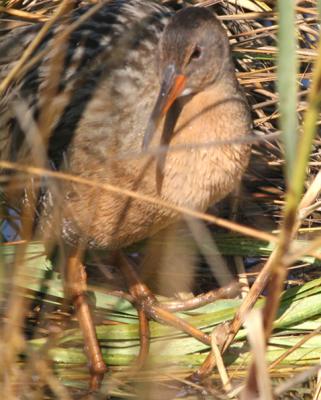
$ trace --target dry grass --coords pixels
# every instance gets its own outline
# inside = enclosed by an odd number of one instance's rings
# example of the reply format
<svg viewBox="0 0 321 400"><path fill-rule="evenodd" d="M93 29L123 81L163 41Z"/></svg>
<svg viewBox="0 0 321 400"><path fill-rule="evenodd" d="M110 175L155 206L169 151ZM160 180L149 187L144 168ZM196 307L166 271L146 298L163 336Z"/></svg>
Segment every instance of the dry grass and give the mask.
<svg viewBox="0 0 321 400"><path fill-rule="evenodd" d="M213 7L228 30L240 81L246 91L252 110L255 135L251 161L240 192L205 215L182 208L178 210L186 216L188 229L167 232L154 238L145 248L149 255L143 267L147 283L157 286L160 296L180 292L177 302L194 292L199 294L218 283L225 285L232 275L243 276L243 282L250 282L251 290L245 290L242 299L221 300L179 315L204 332L211 341L211 347L173 329L151 322L151 347L148 367L139 372L131 366L139 349L137 317L117 273L104 267L106 254L91 254L88 259L97 330L107 363L112 366L112 374L106 377L100 393L118 398L162 398L169 398L172 386L183 383L192 390L189 399L207 392L204 398L256 398L256 389L261 399L283 398L318 399L320 388L318 373L321 343L320 329L321 297L318 267L321 254L319 196L320 188L320 140L318 132L313 140L315 126L319 124L320 60L318 56L319 18L316 0L292 2L295 13L296 44L290 27L285 33L285 46L277 38L280 22L274 1L217 0L200 2ZM60 275L44 257L42 243L28 241L21 243L6 243L1 246L0 296L1 304L0 381L7 399L78 398L86 393L88 375L81 337L68 305L64 304ZM55 1L9 1L0 1L0 36L17 27L45 21L50 26L57 11L65 13L74 3ZM20 217L13 213L13 206L3 193L3 229L19 232ZM22 170L27 177L43 175L44 159L28 167L5 163L1 159L0 168ZM20 72L32 64L30 48L20 65L0 83L1 90L5 91ZM263 312L247 315L267 281L266 303L261 298L257 304ZM121 193L121 189L82 179L81 183ZM47 176L78 181L82 178L47 171ZM156 277L147 266L158 257L161 268ZM202 382L186 379L211 370L209 378ZM31 239L31 226L23 223L23 238ZM141 246L128 250L139 261ZM204 224L191 224L187 216L198 217ZM147 197L123 191L127 196L139 196L146 201L156 201ZM42 116L43 132L47 120L53 117L50 113ZM279 305L279 295L286 280L288 285ZM292 41L297 47L282 59ZM289 59L289 76L281 70ZM249 344L242 325L245 318ZM224 349L223 360L218 355L218 349ZM65 31L58 40L64 40L69 34ZM290 66L295 59L298 64L294 69ZM280 120L279 96L283 119ZM79 1L80 5L97 1ZM299 135L297 140L295 133L297 123ZM228 331L224 322L230 322ZM7 183L3 175L0 182Z"/></svg>

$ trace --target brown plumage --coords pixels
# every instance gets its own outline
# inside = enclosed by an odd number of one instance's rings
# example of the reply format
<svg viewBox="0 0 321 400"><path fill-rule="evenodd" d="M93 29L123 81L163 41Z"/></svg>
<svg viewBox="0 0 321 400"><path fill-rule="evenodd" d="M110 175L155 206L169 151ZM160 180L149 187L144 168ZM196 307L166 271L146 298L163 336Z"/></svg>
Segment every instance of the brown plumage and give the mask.
<svg viewBox="0 0 321 400"><path fill-rule="evenodd" d="M131 56L124 70L114 72L121 75L117 85L108 74L103 78L92 99L82 115L67 153L68 172L101 182L136 191L197 210L204 210L210 205L225 197L235 186L240 179L248 161L249 149L248 145L232 144L206 146L209 141L231 141L249 134L251 129L247 104L237 82L230 57L228 41L220 24L209 11L200 8L183 10L172 19L161 38L160 43L144 54L131 65ZM74 184L66 183L63 188L65 199L62 204L63 214L63 233L66 240L72 243L79 237L87 237L90 246L107 247L122 247L152 234L177 219L176 213L167 209L135 200L131 200L106 192ZM189 94L177 98L164 119L154 127L154 137L148 149L156 148L161 142L169 146L169 152L159 157L152 157L142 149L143 138L165 73L171 66L186 78L184 93ZM123 74L137 73L138 84L134 86ZM175 151L175 146L187 146L186 150ZM204 147L194 149L192 145L204 143ZM133 50L139 56L140 48Z"/></svg>
<svg viewBox="0 0 321 400"><path fill-rule="evenodd" d="M206 210L208 206L224 198L239 182L248 162L250 149L249 145L241 143L241 139L252 133L248 107L235 75L226 34L217 18L208 10L201 8L186 8L176 13L154 2L133 0L128 2L118 1L105 5L72 33L62 49L53 49L47 58L36 65L6 98L2 100L3 115L11 114L11 123L1 128L2 156L19 161L34 151L24 139L29 133L22 130L12 105L22 100L30 108L36 121L42 104L41 88L49 81L48 66L56 50L65 52L64 68L58 93L49 105L58 112L50 127L51 134L47 154L56 168L91 180L115 185L197 210ZM48 187L42 201L47 216L53 204L60 209L60 223L53 229L44 229L52 236L53 232L71 246L76 246L80 240L85 246L119 248L149 236L177 220L179 214L166 208L65 181L59 184L59 196ZM41 49L51 45L55 27L42 44ZM161 145L168 147L164 153L148 153ZM31 38L36 28L27 28L26 32ZM77 13L69 18L77 19Z"/></svg>

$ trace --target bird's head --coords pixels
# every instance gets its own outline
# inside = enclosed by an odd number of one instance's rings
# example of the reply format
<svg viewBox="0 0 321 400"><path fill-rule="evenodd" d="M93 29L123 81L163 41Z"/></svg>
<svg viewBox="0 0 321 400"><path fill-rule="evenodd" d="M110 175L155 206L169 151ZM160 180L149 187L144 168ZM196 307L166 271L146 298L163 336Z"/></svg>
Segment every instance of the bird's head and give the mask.
<svg viewBox="0 0 321 400"><path fill-rule="evenodd" d="M209 10L199 7L190 7L180 11L171 18L162 35L159 45L158 66L161 83L160 91L146 130L143 143L143 148L147 148L157 128L159 121L168 111L178 97L195 94L205 89L220 77L225 60L230 58L228 39L219 21Z"/></svg>

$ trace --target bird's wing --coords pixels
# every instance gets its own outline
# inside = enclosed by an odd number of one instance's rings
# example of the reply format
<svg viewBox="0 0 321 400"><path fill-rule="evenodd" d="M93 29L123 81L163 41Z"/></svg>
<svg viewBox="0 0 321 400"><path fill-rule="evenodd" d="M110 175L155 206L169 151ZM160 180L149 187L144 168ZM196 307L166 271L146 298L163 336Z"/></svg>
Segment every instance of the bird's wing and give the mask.
<svg viewBox="0 0 321 400"><path fill-rule="evenodd" d="M32 141L25 139L28 133L23 125L28 126L38 125L47 92L50 97L46 104L57 114L51 117L50 125L45 128L49 130L47 154L57 167L61 164L64 154L70 143L85 109L93 98L97 89L113 70L127 68L127 53L138 51L144 41L151 40L155 46L157 37L155 30L161 31L170 15L170 11L154 2L147 2L140 0L117 0L104 5L67 36L61 46L57 48L57 36L75 22L88 11L90 7L82 7L53 27L39 46L35 54L45 51L45 55L0 100L0 158L7 157L21 160L22 154L29 153L24 149L21 153L21 146L27 143L27 149ZM41 23L28 28L16 28L3 39L0 46L0 79L4 77L39 30ZM55 68L59 68L59 81L54 83ZM55 62L58 54L63 54L62 60L63 66ZM28 111L28 119L21 109ZM50 92L53 84L57 86Z"/></svg>

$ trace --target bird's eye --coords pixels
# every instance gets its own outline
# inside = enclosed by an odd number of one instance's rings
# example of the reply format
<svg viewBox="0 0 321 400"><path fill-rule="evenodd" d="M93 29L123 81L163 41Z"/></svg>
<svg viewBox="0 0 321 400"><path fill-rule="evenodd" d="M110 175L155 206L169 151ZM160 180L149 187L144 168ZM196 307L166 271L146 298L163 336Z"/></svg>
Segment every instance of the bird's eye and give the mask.
<svg viewBox="0 0 321 400"><path fill-rule="evenodd" d="M195 60L197 60L201 58L202 54L202 50L200 46L196 46L193 51L190 57L190 61Z"/></svg>

